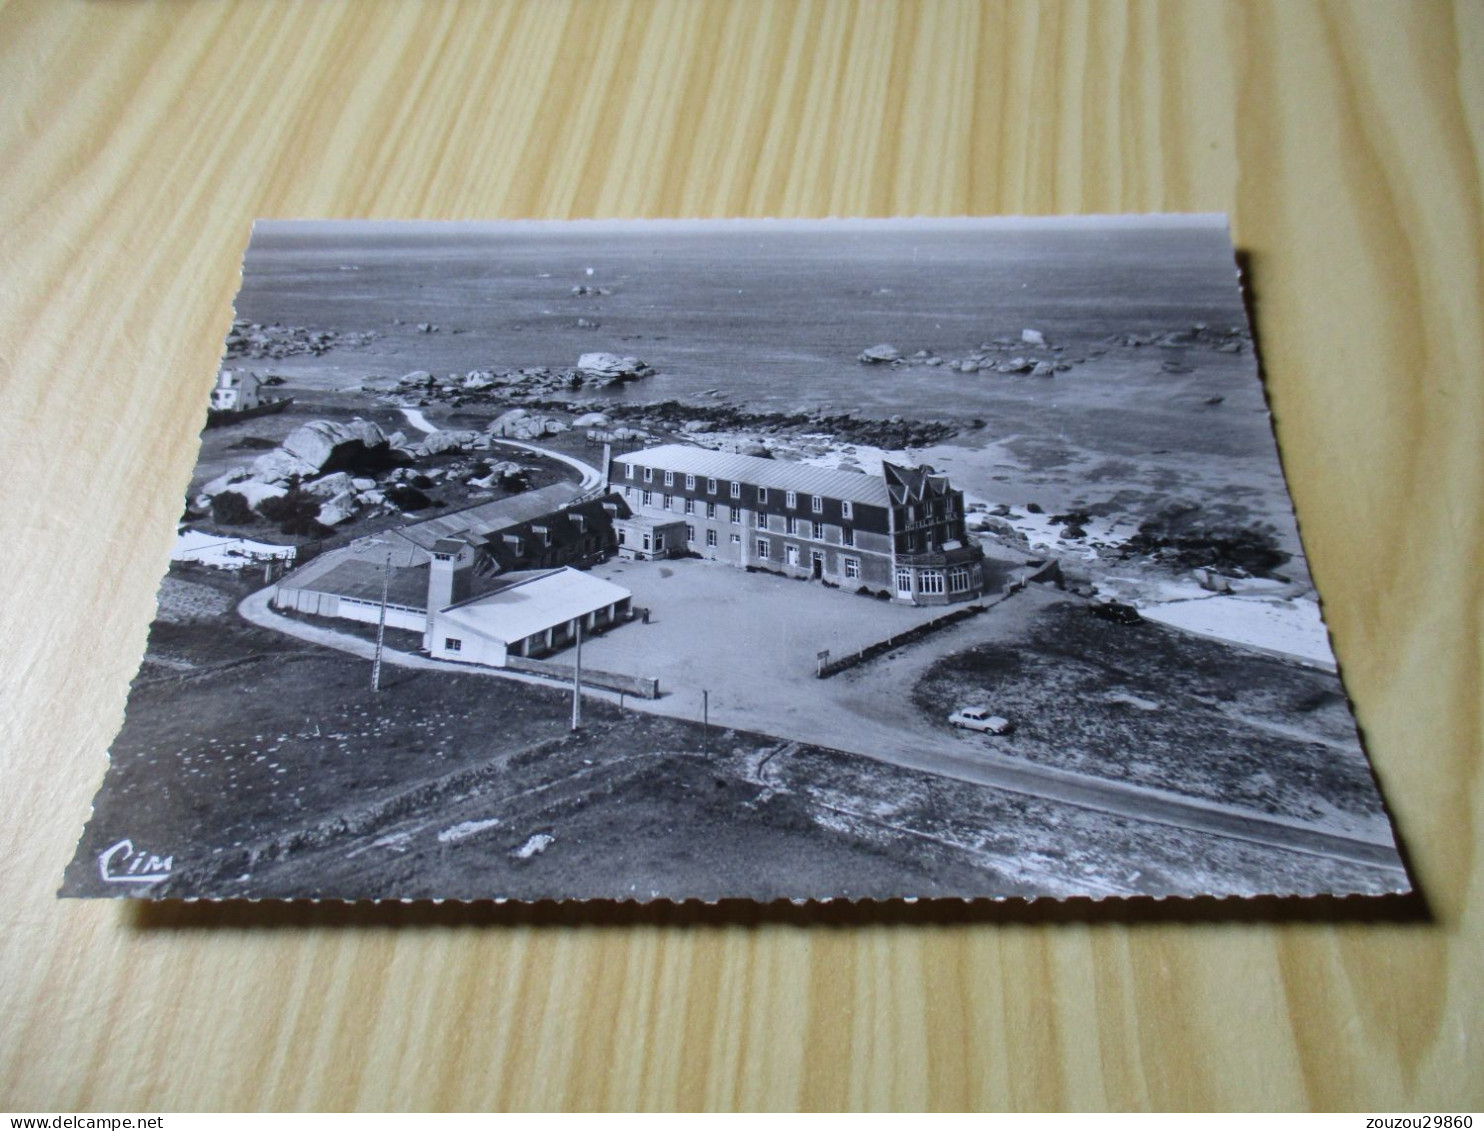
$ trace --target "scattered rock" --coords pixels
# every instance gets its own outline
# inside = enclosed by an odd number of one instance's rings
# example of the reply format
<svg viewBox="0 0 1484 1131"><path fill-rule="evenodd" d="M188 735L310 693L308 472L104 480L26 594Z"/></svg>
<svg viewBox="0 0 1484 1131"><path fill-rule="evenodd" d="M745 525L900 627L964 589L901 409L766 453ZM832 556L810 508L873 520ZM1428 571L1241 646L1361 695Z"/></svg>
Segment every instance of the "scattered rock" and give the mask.
<svg viewBox="0 0 1484 1131"><path fill-rule="evenodd" d="M1033 346L1043 348L1047 347L1047 342L1042 332L1035 329L1026 328L1022 330L1020 338L1023 343Z"/></svg>
<svg viewBox="0 0 1484 1131"><path fill-rule="evenodd" d="M615 382L632 380L651 375L655 371L648 364L633 357L621 357L615 354L606 352L583 353L579 358L577 368L583 376L602 378Z"/></svg>
<svg viewBox="0 0 1484 1131"><path fill-rule="evenodd" d="M367 345L379 336L375 332L345 333L312 330L306 327L286 326L276 323L267 326L241 319L234 321L225 342L227 358L280 358L298 355L320 355L337 346L355 348Z"/></svg>
<svg viewBox="0 0 1484 1131"><path fill-rule="evenodd" d="M858 361L864 364L889 364L900 360L901 354L893 345L882 343L867 348L859 354Z"/></svg>
<svg viewBox="0 0 1484 1131"><path fill-rule="evenodd" d="M346 521L353 517L359 508L358 500L352 492L346 491L336 495L320 506L317 518L318 522L326 526L334 526Z"/></svg>
<svg viewBox="0 0 1484 1131"><path fill-rule="evenodd" d="M577 417L573 422L573 428L597 428L607 426L610 422L609 417L601 412L590 412Z"/></svg>

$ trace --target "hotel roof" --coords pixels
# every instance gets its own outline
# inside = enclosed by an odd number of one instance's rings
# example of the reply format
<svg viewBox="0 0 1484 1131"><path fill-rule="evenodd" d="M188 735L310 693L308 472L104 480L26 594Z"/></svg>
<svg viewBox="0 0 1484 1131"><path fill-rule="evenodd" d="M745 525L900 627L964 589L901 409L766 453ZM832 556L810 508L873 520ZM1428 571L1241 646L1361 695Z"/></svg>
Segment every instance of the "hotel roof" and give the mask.
<svg viewBox="0 0 1484 1131"><path fill-rule="evenodd" d="M614 457L614 462L650 467L764 487L881 506L888 506L891 501L884 477L787 461L715 451L691 445L669 444Z"/></svg>

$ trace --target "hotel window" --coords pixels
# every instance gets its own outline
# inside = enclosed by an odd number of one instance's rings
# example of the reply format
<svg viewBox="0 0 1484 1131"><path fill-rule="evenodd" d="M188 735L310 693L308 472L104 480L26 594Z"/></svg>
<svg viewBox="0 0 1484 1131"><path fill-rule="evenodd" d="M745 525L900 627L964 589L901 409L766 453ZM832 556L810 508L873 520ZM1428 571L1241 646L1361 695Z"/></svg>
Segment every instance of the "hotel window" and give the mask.
<svg viewBox="0 0 1484 1131"><path fill-rule="evenodd" d="M453 652L457 652L461 651L462 642L460 638L445 638L444 645L446 651Z"/></svg>
<svg viewBox="0 0 1484 1131"><path fill-rule="evenodd" d="M766 504L768 500L768 490L764 487L758 487L758 502L761 504Z"/></svg>
<svg viewBox="0 0 1484 1131"><path fill-rule="evenodd" d="M624 486L624 494L625 498L631 498L632 496L633 488L629 486Z"/></svg>
<svg viewBox="0 0 1484 1131"><path fill-rule="evenodd" d="M756 554L759 559L766 560L769 558L770 550L770 544L768 540L759 538L756 542Z"/></svg>
<svg viewBox="0 0 1484 1131"><path fill-rule="evenodd" d="M688 515L693 515L695 512L695 500L686 496L683 502L684 513Z"/></svg>
<svg viewBox="0 0 1484 1131"><path fill-rule="evenodd" d="M655 536L655 548L656 552L662 552L665 548L665 536L661 533L657 533Z"/></svg>
<svg viewBox="0 0 1484 1131"><path fill-rule="evenodd" d="M645 467L643 470L643 481L646 483L652 483L653 479L653 469L649 467Z"/></svg>
<svg viewBox="0 0 1484 1131"><path fill-rule="evenodd" d="M916 536L912 534L908 534L906 538L906 550L909 552L915 551L917 544Z"/></svg>
<svg viewBox="0 0 1484 1131"><path fill-rule="evenodd" d="M855 540L853 527L847 526L842 528L841 533L841 544L847 546L855 546Z"/></svg>
<svg viewBox="0 0 1484 1131"><path fill-rule="evenodd" d="M715 520L717 512L717 507L715 503L709 502L706 505L706 518Z"/></svg>
<svg viewBox="0 0 1484 1131"><path fill-rule="evenodd" d="M792 516L787 516L785 520L785 534L792 536L797 534L797 520Z"/></svg>
<svg viewBox="0 0 1484 1131"><path fill-rule="evenodd" d="M642 492L641 499L642 506L651 506L653 502L653 495L651 491L646 490Z"/></svg>
<svg viewBox="0 0 1484 1131"><path fill-rule="evenodd" d="M695 529L694 525L687 524L686 529L687 542L692 544L695 540Z"/></svg>
<svg viewBox="0 0 1484 1131"><path fill-rule="evenodd" d="M968 568L957 567L949 570L949 583L951 592L962 592L970 588L970 574Z"/></svg>
<svg viewBox="0 0 1484 1131"><path fill-rule="evenodd" d="M707 483L707 492L711 494L715 494L717 490L717 480L714 478L708 478Z"/></svg>
<svg viewBox="0 0 1484 1131"><path fill-rule="evenodd" d="M811 499L811 508L814 513L823 513L823 500L821 496L815 495Z"/></svg>
<svg viewBox="0 0 1484 1131"><path fill-rule="evenodd" d="M687 474L685 477L685 487L689 490L693 490L696 485L696 477L692 474Z"/></svg>
<svg viewBox="0 0 1484 1131"><path fill-rule="evenodd" d="M900 568L896 570L896 586L899 593L910 593L912 588L912 577L911 570L906 568Z"/></svg>
<svg viewBox="0 0 1484 1131"><path fill-rule="evenodd" d="M730 483L730 496L733 498L741 498L741 483L734 481Z"/></svg>
<svg viewBox="0 0 1484 1131"><path fill-rule="evenodd" d="M645 551L650 551L652 548L652 535L648 532L643 533L643 541L642 546Z"/></svg>
<svg viewBox="0 0 1484 1131"><path fill-rule="evenodd" d="M844 574L847 579L858 579L860 576L860 559L852 557L847 557L843 559L844 565Z"/></svg>
<svg viewBox="0 0 1484 1131"><path fill-rule="evenodd" d="M669 493L662 495L662 509L668 511L672 509L672 497Z"/></svg>
<svg viewBox="0 0 1484 1131"><path fill-rule="evenodd" d="M731 524L740 524L741 509L736 507L728 507L729 519Z"/></svg>
<svg viewBox="0 0 1484 1131"><path fill-rule="evenodd" d="M786 506L789 508L795 508L797 505L797 499L796 492L791 490L786 492Z"/></svg>
<svg viewBox="0 0 1484 1131"><path fill-rule="evenodd" d="M740 545L743 537L738 533L732 533L730 536L730 542L734 545Z"/></svg>
<svg viewBox="0 0 1484 1131"><path fill-rule="evenodd" d="M942 594L944 590L944 572L940 570L924 570L919 573L920 591L926 594Z"/></svg>
<svg viewBox="0 0 1484 1131"><path fill-rule="evenodd" d="M625 465L625 478L631 479L634 478L634 465L630 464Z"/></svg>
<svg viewBox="0 0 1484 1131"><path fill-rule="evenodd" d="M674 482L674 473L671 469L664 472L664 482L666 486L673 486Z"/></svg>
<svg viewBox="0 0 1484 1131"><path fill-rule="evenodd" d="M821 522L815 521L811 523L811 535L814 540L820 541L824 539L824 526Z"/></svg>
<svg viewBox="0 0 1484 1131"><path fill-rule="evenodd" d="M714 548L718 546L718 539L717 532L713 529L706 530L706 546Z"/></svg>
<svg viewBox="0 0 1484 1131"><path fill-rule="evenodd" d="M852 507L852 503L849 501L841 501L842 518L849 519L853 518Z"/></svg>

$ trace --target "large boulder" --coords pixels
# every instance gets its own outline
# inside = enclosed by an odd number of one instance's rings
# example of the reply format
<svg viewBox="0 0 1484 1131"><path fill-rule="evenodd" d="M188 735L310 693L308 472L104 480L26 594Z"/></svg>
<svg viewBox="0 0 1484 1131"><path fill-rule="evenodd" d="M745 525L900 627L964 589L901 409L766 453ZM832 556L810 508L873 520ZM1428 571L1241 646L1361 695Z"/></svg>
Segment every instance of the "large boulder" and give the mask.
<svg viewBox="0 0 1484 1131"><path fill-rule="evenodd" d="M427 388L432 386L435 382L430 372L420 370L411 372L398 379L397 385L404 389Z"/></svg>
<svg viewBox="0 0 1484 1131"><path fill-rule="evenodd" d="M472 445L476 437L476 433L472 431L446 430L439 430L426 435L421 444L423 451L430 456L453 450L462 450Z"/></svg>
<svg viewBox="0 0 1484 1131"><path fill-rule="evenodd" d="M1039 330L1028 328L1024 328L1021 333L1021 342L1024 344L1044 348L1047 344L1044 334Z"/></svg>
<svg viewBox="0 0 1484 1131"><path fill-rule="evenodd" d="M610 422L610 417L600 412L591 412L576 418L573 422L573 428L595 428L607 426Z"/></svg>
<svg viewBox="0 0 1484 1131"><path fill-rule="evenodd" d="M332 497L320 506L316 521L326 526L334 526L346 521L354 516L359 507L359 503L354 493L350 491L345 491Z"/></svg>
<svg viewBox="0 0 1484 1131"><path fill-rule="evenodd" d="M317 497L328 499L345 492L355 490L355 483L347 472L336 472L305 484L303 488L306 492ZM373 480L370 485L376 485Z"/></svg>
<svg viewBox="0 0 1484 1131"><path fill-rule="evenodd" d="M310 478L331 471L386 466L396 461L391 444L376 423L357 419L350 422L315 421L295 429L278 448L259 457L252 465L251 478L270 483L282 483L293 477Z"/></svg>
<svg viewBox="0 0 1484 1131"><path fill-rule="evenodd" d="M630 380L649 375L653 372L652 367L634 357L623 357L609 352L591 352L580 355L576 368L584 375L590 377L606 378L612 380Z"/></svg>
<svg viewBox="0 0 1484 1131"><path fill-rule="evenodd" d="M509 439L530 440L568 430L569 426L563 421L555 417L531 414L525 410L516 409L505 413L490 424L489 434Z"/></svg>

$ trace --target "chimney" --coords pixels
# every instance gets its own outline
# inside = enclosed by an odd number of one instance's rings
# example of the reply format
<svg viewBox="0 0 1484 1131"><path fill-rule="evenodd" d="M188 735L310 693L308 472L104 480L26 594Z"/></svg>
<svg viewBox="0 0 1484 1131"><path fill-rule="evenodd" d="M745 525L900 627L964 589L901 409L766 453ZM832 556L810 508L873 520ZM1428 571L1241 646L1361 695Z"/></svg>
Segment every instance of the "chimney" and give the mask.
<svg viewBox="0 0 1484 1131"><path fill-rule="evenodd" d="M609 492L610 487L612 452L612 442L605 442L603 446L602 483L602 490L605 495Z"/></svg>

